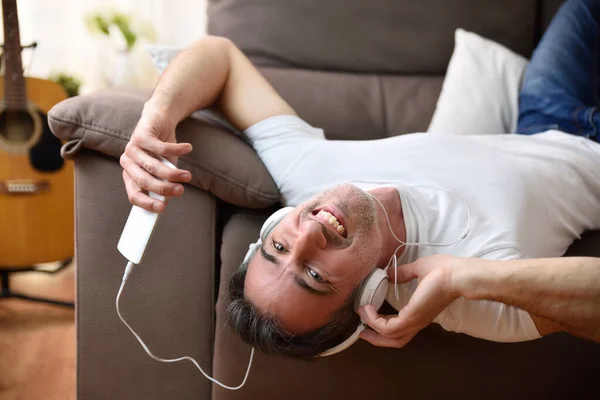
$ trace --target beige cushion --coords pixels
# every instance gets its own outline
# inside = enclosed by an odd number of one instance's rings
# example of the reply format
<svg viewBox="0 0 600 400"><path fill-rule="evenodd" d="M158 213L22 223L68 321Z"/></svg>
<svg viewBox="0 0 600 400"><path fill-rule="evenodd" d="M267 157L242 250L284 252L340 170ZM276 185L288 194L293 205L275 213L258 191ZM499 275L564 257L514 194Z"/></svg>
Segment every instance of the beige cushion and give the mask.
<svg viewBox="0 0 600 400"><path fill-rule="evenodd" d="M275 204L279 198L277 189L270 175L252 148L238 135L201 117L191 117L179 124L176 132L178 142L190 142L193 147L193 152L179 159L179 167L190 171L193 177L191 185L210 192L219 198L229 203L250 208L264 208ZM111 89L87 95L71 98L56 105L48 114L50 126L55 135L68 142L63 149L63 156L71 157L82 148L94 150L116 158L120 157L140 116L144 103L150 96L150 90Z"/></svg>

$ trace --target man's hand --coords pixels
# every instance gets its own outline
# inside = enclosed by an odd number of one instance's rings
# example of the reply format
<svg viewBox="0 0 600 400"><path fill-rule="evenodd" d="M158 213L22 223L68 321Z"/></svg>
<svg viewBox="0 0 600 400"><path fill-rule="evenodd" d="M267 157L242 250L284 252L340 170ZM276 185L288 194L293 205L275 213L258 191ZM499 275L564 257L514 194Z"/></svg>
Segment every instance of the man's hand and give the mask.
<svg viewBox="0 0 600 400"><path fill-rule="evenodd" d="M191 181L191 174L185 170L169 168L152 155L163 156L176 165L178 157L189 153L192 149L191 143L176 143L175 132L177 121L172 120L158 108L152 106L147 103L140 119L123 154L120 159L120 163L123 168L123 179L127 190L128 198L131 203L149 211L160 212L164 211L164 203L153 199L147 195L147 191L155 192L164 196L180 196L183 192L183 186L178 183Z"/></svg>
<svg viewBox="0 0 600 400"><path fill-rule="evenodd" d="M400 348L407 344L419 331L428 325L449 305L460 296L455 288L454 275L457 266L462 265L461 259L445 255L437 255L419 259L415 262L398 267L397 283L403 283L417 278L419 283L408 304L396 315L388 316L378 315L373 306L361 307L358 311L363 320L371 327L361 333L361 338L376 346ZM390 268L388 272L391 282L394 282L394 269Z"/></svg>
<svg viewBox="0 0 600 400"><path fill-rule="evenodd" d="M189 153L193 149L189 143L176 143L175 126L194 111L215 105L236 128L243 131L257 122L276 115L295 115L294 111L278 94L247 58L230 40L220 37L206 36L182 51L169 65L161 77L150 100L146 103L142 116L121 159L121 165L124 169L123 176L130 202L150 211L162 211L165 205L148 197L145 191L150 191L167 196L179 196L184 192L181 183L190 181L191 176L187 171L170 169L151 155L162 155L175 164L179 156ZM164 182L156 177L169 181Z"/></svg>

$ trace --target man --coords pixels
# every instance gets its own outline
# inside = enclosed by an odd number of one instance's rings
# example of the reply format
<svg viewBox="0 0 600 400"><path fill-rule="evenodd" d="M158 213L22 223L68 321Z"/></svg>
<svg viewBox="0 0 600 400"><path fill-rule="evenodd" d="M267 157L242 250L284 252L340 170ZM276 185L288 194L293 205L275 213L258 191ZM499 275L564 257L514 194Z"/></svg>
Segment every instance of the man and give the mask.
<svg viewBox="0 0 600 400"><path fill-rule="evenodd" d="M242 338L268 353L309 358L343 341L355 328L359 319L352 307L358 286L374 268L386 268L395 254L409 268L399 268L400 285L398 298L392 289L387 299L401 314L388 320L378 316L371 307L359 311L375 331L364 332L362 337L377 345L401 346L432 319L449 330L497 341L529 340L564 328L565 320L501 296L463 295L452 271L481 270L480 264L465 260L464 267L417 268L428 255L448 254L439 264L453 265L456 256L490 260L510 260L560 256L582 231L600 228L600 146L592 140L598 140L598 87L588 84L597 79L596 64L600 8L599 1L585 0L567 2L553 21L532 60L524 80L520 102L519 133L536 135L460 136L415 134L374 141L350 142L325 140L322 131L302 122L242 54L225 38L208 38L198 41L174 60L162 76L121 159L127 192L131 203L160 212L165 205L150 199L143 191L178 197L191 177L187 171L168 169L150 155L156 154L174 159L192 150L188 143L175 143L175 125L194 110L216 103L231 123L244 132L276 181L284 204L296 206L264 239L261 247L231 280L232 301L228 311L232 325ZM439 301L415 316L415 304L425 296ZM410 315L421 322L409 325L401 316ZM591 280L593 268L584 268L585 277ZM419 286L415 277L424 278Z"/></svg>

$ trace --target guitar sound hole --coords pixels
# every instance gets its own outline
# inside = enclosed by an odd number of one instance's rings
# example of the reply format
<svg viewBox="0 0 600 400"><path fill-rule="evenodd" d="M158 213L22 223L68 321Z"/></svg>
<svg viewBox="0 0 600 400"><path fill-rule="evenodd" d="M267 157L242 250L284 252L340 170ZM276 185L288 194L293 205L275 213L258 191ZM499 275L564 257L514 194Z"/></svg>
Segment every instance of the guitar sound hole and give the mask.
<svg viewBox="0 0 600 400"><path fill-rule="evenodd" d="M27 111L17 110L3 110L0 114L0 135L5 140L14 144L19 144L26 143L34 134L34 120Z"/></svg>

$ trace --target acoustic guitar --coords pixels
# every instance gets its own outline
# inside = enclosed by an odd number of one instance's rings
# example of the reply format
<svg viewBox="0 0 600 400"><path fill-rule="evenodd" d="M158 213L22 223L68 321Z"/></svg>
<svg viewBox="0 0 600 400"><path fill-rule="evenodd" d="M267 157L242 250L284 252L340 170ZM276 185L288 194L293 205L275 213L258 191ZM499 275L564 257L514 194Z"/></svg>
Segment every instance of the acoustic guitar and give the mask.
<svg viewBox="0 0 600 400"><path fill-rule="evenodd" d="M46 115L50 108L67 97L63 87L51 81L24 77L22 65L20 36L16 0L2 0L4 37L3 55L4 65L4 75L0 85L0 191L0 267L17 267L68 259L73 256L74 218L73 165L60 156L61 141L52 134L49 128Z"/></svg>

